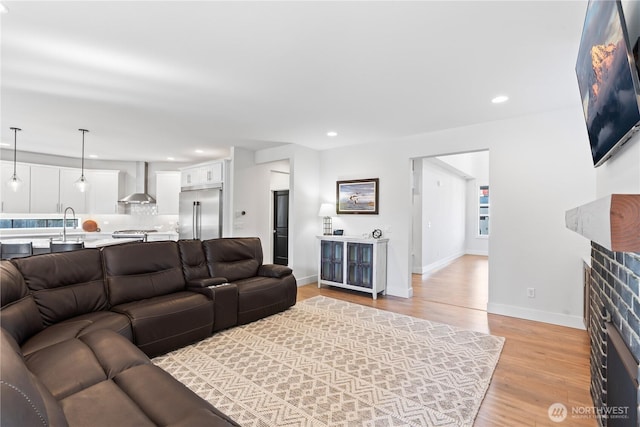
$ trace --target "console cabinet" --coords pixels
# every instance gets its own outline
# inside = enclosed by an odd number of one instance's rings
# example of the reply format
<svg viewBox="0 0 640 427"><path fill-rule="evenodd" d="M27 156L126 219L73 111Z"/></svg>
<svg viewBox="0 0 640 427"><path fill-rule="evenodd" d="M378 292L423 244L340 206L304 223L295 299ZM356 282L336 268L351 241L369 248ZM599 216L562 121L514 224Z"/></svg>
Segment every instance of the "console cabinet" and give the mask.
<svg viewBox="0 0 640 427"><path fill-rule="evenodd" d="M318 236L320 244L318 288L323 284L370 293L373 299L377 299L377 293L386 293L387 239L381 239L361 238L345 236Z"/></svg>

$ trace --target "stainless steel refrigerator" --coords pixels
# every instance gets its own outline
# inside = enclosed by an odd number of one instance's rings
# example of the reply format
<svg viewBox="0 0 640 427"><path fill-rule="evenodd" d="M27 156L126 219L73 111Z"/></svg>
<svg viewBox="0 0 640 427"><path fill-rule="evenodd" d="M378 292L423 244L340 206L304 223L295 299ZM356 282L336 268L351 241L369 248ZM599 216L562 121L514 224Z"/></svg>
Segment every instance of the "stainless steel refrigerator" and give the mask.
<svg viewBox="0 0 640 427"><path fill-rule="evenodd" d="M221 237L222 219L222 188L208 188L205 189L182 191L179 196L179 228L178 230L180 239L198 239L203 240Z"/></svg>

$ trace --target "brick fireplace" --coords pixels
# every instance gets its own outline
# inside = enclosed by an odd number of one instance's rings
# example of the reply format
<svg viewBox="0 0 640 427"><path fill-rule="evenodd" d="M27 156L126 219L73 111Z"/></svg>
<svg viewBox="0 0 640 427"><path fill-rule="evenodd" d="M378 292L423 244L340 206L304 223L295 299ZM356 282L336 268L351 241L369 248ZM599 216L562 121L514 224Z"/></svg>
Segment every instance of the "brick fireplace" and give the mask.
<svg viewBox="0 0 640 427"><path fill-rule="evenodd" d="M567 212L566 217L566 226L591 240L591 266L585 291L585 317L590 338L590 350L591 394L595 407L603 416L597 417L602 426L622 426L635 425L638 421L640 402L640 390L638 386L640 353L640 195L612 195Z"/></svg>
<svg viewBox="0 0 640 427"><path fill-rule="evenodd" d="M595 407L606 408L611 399L607 397L608 383L612 379L608 369L608 357L612 344L609 339L606 326L608 321L615 327L627 348L636 360L640 360L640 295L639 291L640 277L640 253L613 252L592 241L591 258L589 317L588 331L591 343L590 359L591 379L591 394ZM621 381L617 378L615 382Z"/></svg>

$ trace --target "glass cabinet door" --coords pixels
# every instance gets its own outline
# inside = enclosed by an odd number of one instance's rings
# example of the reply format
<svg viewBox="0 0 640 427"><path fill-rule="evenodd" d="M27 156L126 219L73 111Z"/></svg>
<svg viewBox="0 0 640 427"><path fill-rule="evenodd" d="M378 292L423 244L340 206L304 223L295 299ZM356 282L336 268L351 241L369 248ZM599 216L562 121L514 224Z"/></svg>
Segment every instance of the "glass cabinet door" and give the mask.
<svg viewBox="0 0 640 427"><path fill-rule="evenodd" d="M372 288L373 280L373 244L355 243L347 243L347 284L361 287Z"/></svg>
<svg viewBox="0 0 640 427"><path fill-rule="evenodd" d="M321 241L321 279L336 282L342 282L343 278L343 248L344 246L342 242L326 241Z"/></svg>

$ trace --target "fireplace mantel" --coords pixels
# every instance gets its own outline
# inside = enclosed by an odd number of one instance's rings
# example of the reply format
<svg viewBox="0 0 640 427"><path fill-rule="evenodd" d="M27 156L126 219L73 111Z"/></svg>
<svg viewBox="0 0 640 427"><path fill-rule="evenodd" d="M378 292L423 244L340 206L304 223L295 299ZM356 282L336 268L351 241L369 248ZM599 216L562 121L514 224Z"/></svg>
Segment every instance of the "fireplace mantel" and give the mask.
<svg viewBox="0 0 640 427"><path fill-rule="evenodd" d="M614 252L640 252L640 194L613 194L570 210L566 212L565 217L566 227Z"/></svg>

